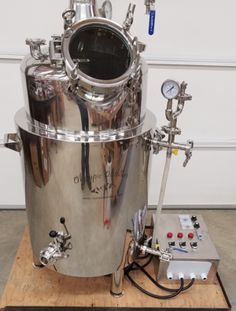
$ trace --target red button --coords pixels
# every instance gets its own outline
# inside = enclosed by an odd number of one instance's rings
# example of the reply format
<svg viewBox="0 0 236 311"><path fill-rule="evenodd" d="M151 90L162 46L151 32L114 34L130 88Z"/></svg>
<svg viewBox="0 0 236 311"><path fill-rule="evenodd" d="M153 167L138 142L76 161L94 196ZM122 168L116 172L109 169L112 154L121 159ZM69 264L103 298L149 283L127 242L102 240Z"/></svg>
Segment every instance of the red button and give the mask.
<svg viewBox="0 0 236 311"><path fill-rule="evenodd" d="M183 238L183 233L181 232L180 231L177 235L178 238Z"/></svg>
<svg viewBox="0 0 236 311"><path fill-rule="evenodd" d="M193 239L194 235L191 231L189 234L188 232L188 237L189 239Z"/></svg>
<svg viewBox="0 0 236 311"><path fill-rule="evenodd" d="M172 238L173 237L173 233L172 232L168 232L167 234L167 238Z"/></svg>

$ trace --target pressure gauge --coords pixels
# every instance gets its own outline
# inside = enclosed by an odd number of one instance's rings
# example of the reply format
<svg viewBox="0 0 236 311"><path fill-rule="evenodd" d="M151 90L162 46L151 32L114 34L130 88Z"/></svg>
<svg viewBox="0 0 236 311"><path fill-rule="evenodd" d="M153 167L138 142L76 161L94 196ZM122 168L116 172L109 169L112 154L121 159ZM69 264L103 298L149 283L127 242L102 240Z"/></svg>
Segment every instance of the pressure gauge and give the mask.
<svg viewBox="0 0 236 311"><path fill-rule="evenodd" d="M173 80L167 80L162 84L161 91L163 96L167 99L173 99L177 97L180 91L180 88L179 83Z"/></svg>
<svg viewBox="0 0 236 311"><path fill-rule="evenodd" d="M111 19L112 17L112 5L110 0L105 0L102 5L102 13L103 17L108 18L106 19Z"/></svg>

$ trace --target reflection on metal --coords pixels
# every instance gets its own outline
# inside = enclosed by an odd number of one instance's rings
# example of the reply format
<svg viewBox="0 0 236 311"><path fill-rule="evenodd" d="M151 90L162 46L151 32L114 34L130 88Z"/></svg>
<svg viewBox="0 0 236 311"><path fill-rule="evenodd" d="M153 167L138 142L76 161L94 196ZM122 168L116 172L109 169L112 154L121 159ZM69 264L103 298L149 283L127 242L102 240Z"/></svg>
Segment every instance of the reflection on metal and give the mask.
<svg viewBox="0 0 236 311"><path fill-rule="evenodd" d="M166 115L170 125L152 135L152 130L155 126L155 116L146 109L147 66L141 55L146 46L128 32L133 22L134 6L130 5L123 26L103 17L98 16L95 0L71 0L69 9L63 13L64 31L62 35L53 35L48 47L41 51L41 45L45 44L44 40L26 40L30 47L31 55L26 56L22 63L21 68L25 100L25 109L19 110L16 114L17 135L9 135L4 145L21 152L25 181L26 205L34 257L39 258L40 266L54 265L55 270L66 275L85 277L91 277L112 274L111 293L117 296L121 295L123 290L123 274L129 245L125 244L127 229L133 228L132 256L141 252L159 256L164 260L169 260L170 256L167 252L151 247L151 240L144 237L144 232L146 219L149 161L151 146L157 154L163 147L167 148L168 155L176 148L186 150L186 159L190 159L192 144L184 145L175 143L174 137L181 132L176 127L178 115L182 112L185 100L189 99L185 93L186 84L181 84L176 112L172 108L172 100L168 101ZM165 142L163 131L169 136Z"/></svg>
<svg viewBox="0 0 236 311"><path fill-rule="evenodd" d="M188 101L192 99L192 96L186 93L187 84L183 81L180 86L176 81L168 80L163 83L162 90L163 95L167 98L167 106L165 112L166 118L169 122L168 126L163 126L161 131L157 130L155 134L151 140L155 154L158 154L161 149L166 148L166 159L162 178L160 191L159 196L158 204L155 216L154 222L156 225L162 210L167 182L169 173L170 165L172 154L178 152L178 150L185 150L185 159L182 165L185 167L191 158L192 154L193 146L193 141L189 140L186 144L180 144L175 142L175 136L181 134L181 130L177 126L177 119L180 115L184 109L185 101ZM173 109L173 99L177 100L176 110ZM153 236L156 236L157 226L154 226ZM168 136L167 141L163 140L166 133ZM154 246L157 241L152 240L152 246ZM165 88L166 84L169 87ZM173 92L174 88L176 90Z"/></svg>
<svg viewBox="0 0 236 311"><path fill-rule="evenodd" d="M74 11L72 18L72 23L76 23L81 20L84 19L92 18L96 16L99 16L97 8L96 0L71 0L70 3L70 7L67 11Z"/></svg>
<svg viewBox="0 0 236 311"><path fill-rule="evenodd" d="M36 61L28 55L24 60L21 67L25 91L26 111L22 110L17 113L15 118L23 144L26 185L26 203L34 254L38 254L48 243L47 233L52 227L57 228L56 220L62 213L66 217L73 240L73 247L66 261L55 261L56 271L77 276L95 276L118 272L122 260L124 237L135 211L147 203L147 180L149 156L150 152L143 137L155 124L155 117L145 109L146 99L146 86L147 66L140 56L145 47L125 29L111 21L97 16L95 1L71 1L70 8L63 13L65 33L61 36L53 36L49 46L49 58L41 62ZM53 243L43 253L49 260L59 256L57 243Z"/></svg>

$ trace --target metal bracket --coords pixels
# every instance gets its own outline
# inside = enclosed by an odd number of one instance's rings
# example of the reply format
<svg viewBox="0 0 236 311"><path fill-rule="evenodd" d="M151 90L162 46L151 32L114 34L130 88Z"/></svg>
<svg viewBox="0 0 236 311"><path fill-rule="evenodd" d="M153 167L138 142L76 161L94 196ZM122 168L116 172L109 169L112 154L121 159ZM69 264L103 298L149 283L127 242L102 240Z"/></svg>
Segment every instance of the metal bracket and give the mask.
<svg viewBox="0 0 236 311"><path fill-rule="evenodd" d="M18 133L8 133L4 135L4 138L2 142L0 142L0 147L5 147L12 150L19 152L20 152L22 147L20 138L19 137L17 134Z"/></svg>
<svg viewBox="0 0 236 311"><path fill-rule="evenodd" d="M57 67L61 67L63 64L64 63L62 55L61 50L62 39L61 36L54 35L53 34L52 39L49 43L49 56L52 63L53 65L54 63Z"/></svg>
<svg viewBox="0 0 236 311"><path fill-rule="evenodd" d="M30 46L30 48L31 56L36 60L45 61L48 57L48 55L42 53L41 48L42 45L46 45L46 40L42 39L26 39L26 44Z"/></svg>

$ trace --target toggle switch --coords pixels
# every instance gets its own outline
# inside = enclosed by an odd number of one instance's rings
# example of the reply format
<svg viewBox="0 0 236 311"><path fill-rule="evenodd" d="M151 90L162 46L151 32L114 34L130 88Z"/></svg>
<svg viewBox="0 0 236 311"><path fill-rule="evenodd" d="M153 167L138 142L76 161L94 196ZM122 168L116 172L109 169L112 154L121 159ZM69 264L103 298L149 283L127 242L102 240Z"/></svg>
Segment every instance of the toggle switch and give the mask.
<svg viewBox="0 0 236 311"><path fill-rule="evenodd" d="M193 222L196 222L197 220L197 216L193 215L191 218L192 223Z"/></svg>
<svg viewBox="0 0 236 311"><path fill-rule="evenodd" d="M198 243L196 242L191 242L190 245L193 249L197 249L198 245Z"/></svg>
<svg viewBox="0 0 236 311"><path fill-rule="evenodd" d="M186 248L186 242L184 241L182 242L181 243L180 241L179 246L184 249Z"/></svg>

